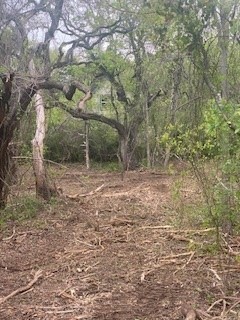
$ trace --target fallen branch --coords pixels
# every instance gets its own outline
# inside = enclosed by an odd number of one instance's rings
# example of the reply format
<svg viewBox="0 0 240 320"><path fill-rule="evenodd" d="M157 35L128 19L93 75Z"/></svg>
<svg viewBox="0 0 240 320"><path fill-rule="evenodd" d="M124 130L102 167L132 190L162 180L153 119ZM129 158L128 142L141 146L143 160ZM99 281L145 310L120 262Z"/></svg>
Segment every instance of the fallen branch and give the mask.
<svg viewBox="0 0 240 320"><path fill-rule="evenodd" d="M88 193L82 194L68 195L66 196L70 199L76 199L80 197L84 197L93 195L101 190L105 185L106 184L102 184L102 185L98 187L94 190Z"/></svg>
<svg viewBox="0 0 240 320"><path fill-rule="evenodd" d="M185 229L181 230L182 229L176 230L167 230L164 232L169 233L187 233L196 234L194 235L198 234L210 232L215 230L215 228L208 228L206 229L202 229L196 230L192 229L186 230L187 229L183 230Z"/></svg>
<svg viewBox="0 0 240 320"><path fill-rule="evenodd" d="M225 312L225 316L227 316L236 306L240 304L240 299L239 299Z"/></svg>
<svg viewBox="0 0 240 320"><path fill-rule="evenodd" d="M214 269L209 268L209 269L215 276L218 281L222 283L222 279L221 278Z"/></svg>
<svg viewBox="0 0 240 320"><path fill-rule="evenodd" d="M189 255L191 256L188 263L189 263L195 253L194 251L189 251L191 252L187 252L173 255L166 256L161 258L159 261L165 261L163 260L173 259L181 257L189 256Z"/></svg>
<svg viewBox="0 0 240 320"><path fill-rule="evenodd" d="M6 297L0 298L0 304L4 303L5 302L11 298L30 289L38 280L38 279L42 277L42 270L38 270L35 274L33 279L26 285L19 288L12 292L8 295Z"/></svg>
<svg viewBox="0 0 240 320"><path fill-rule="evenodd" d="M141 228L139 229L168 229L173 227L170 225L164 225L160 226L161 225L157 226L144 226Z"/></svg>
<svg viewBox="0 0 240 320"><path fill-rule="evenodd" d="M196 234L206 233L208 232L216 230L213 228L202 229L196 230L192 229L186 230L180 230L182 229L177 230L171 229L173 227L170 225L162 225L164 226L158 225L160 226L144 226L140 228L135 230L134 232L141 231L139 230L151 229L155 230L160 229L161 231L161 229L166 233L174 234L175 233L179 234L180 233L184 233L189 234L187 233ZM172 235L171 235L172 237L174 236Z"/></svg>
<svg viewBox="0 0 240 320"><path fill-rule="evenodd" d="M196 252L192 252L191 255L187 261L181 268L177 269L174 273L174 275L179 271L185 269L183 268L187 268L186 267L191 261L195 253Z"/></svg>
<svg viewBox="0 0 240 320"><path fill-rule="evenodd" d="M195 243L194 240L187 238L181 235L178 235L174 233L175 234L169 234L166 236L170 239L176 240L179 241L187 242L191 243Z"/></svg>
<svg viewBox="0 0 240 320"><path fill-rule="evenodd" d="M16 232L15 231L15 227L13 227L13 232L11 236L4 238L1 240L6 241L11 240L14 236Z"/></svg>

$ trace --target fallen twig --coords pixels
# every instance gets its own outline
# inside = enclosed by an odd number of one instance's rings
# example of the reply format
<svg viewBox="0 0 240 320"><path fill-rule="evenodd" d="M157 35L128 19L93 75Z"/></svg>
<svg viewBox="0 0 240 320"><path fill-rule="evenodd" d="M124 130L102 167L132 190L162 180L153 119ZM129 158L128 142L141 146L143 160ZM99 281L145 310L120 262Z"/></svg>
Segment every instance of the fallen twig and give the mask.
<svg viewBox="0 0 240 320"><path fill-rule="evenodd" d="M30 289L38 280L41 276L42 278L42 270L38 270L35 274L33 279L26 285L19 288L12 292L8 295L6 297L0 298L0 304L4 303L5 302L11 298Z"/></svg>
<svg viewBox="0 0 240 320"><path fill-rule="evenodd" d="M208 269L215 275L216 279L222 283L222 279L221 278L216 271L217 270L215 270L211 268Z"/></svg>
<svg viewBox="0 0 240 320"><path fill-rule="evenodd" d="M190 251L190 252L181 253L179 254L166 256L161 258L161 259L158 260L161 261L169 259L173 259L181 257L184 257L190 255L191 257L189 258L192 258L195 252L194 251Z"/></svg>
<svg viewBox="0 0 240 320"><path fill-rule="evenodd" d="M208 228L206 229L201 229L197 230L196 228L196 230L192 229L186 230L188 229L183 230L185 229L181 230L182 229L176 230L167 230L164 232L169 233L185 233L198 234L205 233L216 230L213 228Z"/></svg>
<svg viewBox="0 0 240 320"><path fill-rule="evenodd" d="M158 226L144 226L139 229L168 229L173 227L170 225L160 225Z"/></svg>
<svg viewBox="0 0 240 320"><path fill-rule="evenodd" d="M178 230L174 229L169 229L173 227L174 226L169 225L162 225L164 226L158 225L160 226L144 226L133 231L136 232L141 230L150 229L154 229L152 230L158 229L162 230L166 233L174 234L175 233L184 233L189 234L187 233L196 234L194 235L198 234L205 233L215 230L214 228L201 229L197 230L192 229L186 230L187 229L183 230L179 229Z"/></svg>
<svg viewBox="0 0 240 320"><path fill-rule="evenodd" d="M185 264L180 268L175 271L174 274L174 275L179 271L184 269L191 261L195 253L196 252L192 252L189 258Z"/></svg>
<svg viewBox="0 0 240 320"><path fill-rule="evenodd" d="M187 242L191 243L195 243L194 240L184 237L186 236L178 235L174 233L175 234L170 234L166 236L170 239L171 239L179 241Z"/></svg>
<svg viewBox="0 0 240 320"><path fill-rule="evenodd" d="M207 312L210 312L213 308L215 306L221 303L222 301L223 303L223 299L222 298L218 300L211 304L211 305L207 310Z"/></svg>
<svg viewBox="0 0 240 320"><path fill-rule="evenodd" d="M229 313L239 304L240 304L240 299L238 300L225 312L225 316Z"/></svg>
<svg viewBox="0 0 240 320"><path fill-rule="evenodd" d="M47 314L64 314L73 313L77 311L78 310L80 310L80 307L78 307L78 309L61 310L46 311Z"/></svg>
<svg viewBox="0 0 240 320"><path fill-rule="evenodd" d="M6 241L10 240L14 237L15 233L15 227L13 227L13 232L11 236L4 238L1 240Z"/></svg>

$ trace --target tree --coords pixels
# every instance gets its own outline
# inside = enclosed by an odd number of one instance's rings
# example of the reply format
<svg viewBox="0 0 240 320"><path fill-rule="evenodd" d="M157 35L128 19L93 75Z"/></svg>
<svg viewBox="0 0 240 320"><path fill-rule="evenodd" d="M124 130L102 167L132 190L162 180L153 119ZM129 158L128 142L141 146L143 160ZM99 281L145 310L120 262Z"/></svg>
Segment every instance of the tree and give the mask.
<svg viewBox="0 0 240 320"><path fill-rule="evenodd" d="M40 90L56 90L61 91L67 100L71 100L78 89L86 96L81 101L79 106L91 97L90 89L79 80L69 79L60 82L55 79L56 74L55 70L73 64L79 65L83 63L87 63L74 58L74 53L82 48L90 50L92 48L109 35L115 32L123 32L120 19L117 19L107 25L95 24L91 30L86 24L85 21L87 13L87 9L91 8L92 3L81 2L81 7L78 12L74 11L76 15L74 20L69 8L76 5L74 1L60 0L51 1L47 0L33 1L22 0L17 2L9 0L5 0L1 2L1 13L0 36L1 40L0 49L1 53L0 60L0 66L3 71L1 78L3 83L3 89L1 95L0 161L0 207L6 206L9 187L8 181L10 164L9 162L8 149L22 116L27 109L35 94ZM51 53L56 36L58 49L56 54ZM31 62L34 61L36 72L35 76L31 74ZM60 41L60 34L64 35L70 39L69 41ZM72 21L79 32L73 32L72 27ZM37 36L33 37L36 31ZM14 69L14 73L10 71Z"/></svg>
<svg viewBox="0 0 240 320"><path fill-rule="evenodd" d="M111 96L111 102L114 112L109 116L101 114L88 112L84 110L81 112L74 110L69 110L68 106L65 109L75 117L87 120L95 120L109 125L117 131L119 138L119 155L123 165L124 170L133 169L138 165L138 160L135 153L139 131L152 105L163 93L161 86L149 81L148 64L152 62L150 56L155 56L148 51L148 47L153 47L145 27L140 26L139 15L145 14L145 8L143 3L134 3L130 4L126 2L122 8L116 8L114 14L119 11L123 13L125 24L125 32L114 32L107 40L104 47L100 45L88 54L94 67L96 85L100 81L107 83L109 96ZM77 32L73 25L74 32ZM100 6L103 8L104 4Z"/></svg>

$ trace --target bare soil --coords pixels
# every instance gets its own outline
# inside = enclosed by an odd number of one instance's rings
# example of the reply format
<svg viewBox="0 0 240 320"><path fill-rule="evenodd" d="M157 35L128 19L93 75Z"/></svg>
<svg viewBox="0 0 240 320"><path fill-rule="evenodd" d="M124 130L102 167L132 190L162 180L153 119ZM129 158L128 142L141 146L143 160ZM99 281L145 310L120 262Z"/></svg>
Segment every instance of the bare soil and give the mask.
<svg viewBox="0 0 240 320"><path fill-rule="evenodd" d="M222 238L222 252L216 251L215 230L198 224L202 208L196 204L201 200L201 195L191 174L182 178L180 167L170 174L159 171L139 171L127 173L122 182L120 173L110 173L93 170L87 172L82 166L71 166L51 169L62 195L53 203L43 205L36 217L26 221L10 221L2 229L0 236L0 320L42 319L47 320L63 319L72 320L83 319L136 320L185 319L188 309L195 309L198 319L240 319L238 308L240 304L240 237ZM34 194L34 183L31 172L25 172L21 185L14 188L12 196ZM31 284L35 274L39 270L43 271L40 278ZM2 300L17 289L14 295ZM193 212L184 212L190 206Z"/></svg>

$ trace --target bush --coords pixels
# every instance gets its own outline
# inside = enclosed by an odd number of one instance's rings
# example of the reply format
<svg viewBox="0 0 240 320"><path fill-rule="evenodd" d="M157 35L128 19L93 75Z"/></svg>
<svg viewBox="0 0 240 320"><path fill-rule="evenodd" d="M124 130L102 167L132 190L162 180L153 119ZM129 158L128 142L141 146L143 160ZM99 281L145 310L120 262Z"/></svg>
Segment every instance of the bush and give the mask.
<svg viewBox="0 0 240 320"><path fill-rule="evenodd" d="M239 135L240 129L240 113L238 105L224 104L220 107L212 104L209 109L205 112L202 124L192 130L181 127L177 130L178 134L174 136L172 132L176 132L176 128L172 127L170 131L165 133L162 138L162 143L169 147L179 156L189 161L196 177L202 190L208 212L208 216L210 223L216 227L216 234L219 242L219 234L220 230L228 234L232 232L234 228L240 225L239 217L240 207L240 143Z"/></svg>

